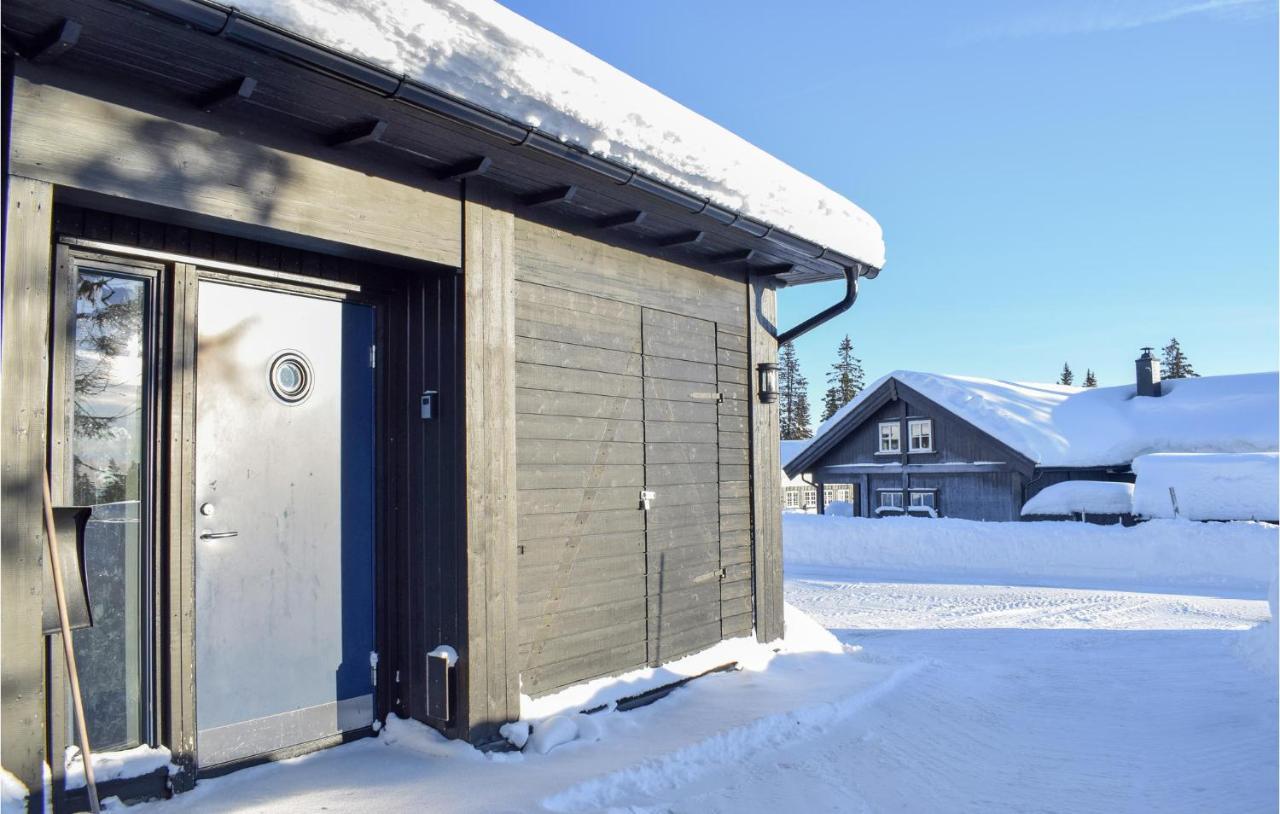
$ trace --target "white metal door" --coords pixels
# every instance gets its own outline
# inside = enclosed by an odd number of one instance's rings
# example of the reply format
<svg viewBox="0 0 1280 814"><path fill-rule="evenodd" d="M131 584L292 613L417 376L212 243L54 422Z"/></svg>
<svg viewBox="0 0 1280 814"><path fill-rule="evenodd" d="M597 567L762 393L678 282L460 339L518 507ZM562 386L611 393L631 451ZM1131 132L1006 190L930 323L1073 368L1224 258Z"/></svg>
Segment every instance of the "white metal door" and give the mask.
<svg viewBox="0 0 1280 814"><path fill-rule="evenodd" d="M373 312L369 306L203 280L199 289L197 357L196 542L196 627L198 756L203 767L294 746L371 724L374 715L371 656L374 646L373 544L374 536L374 443Z"/></svg>

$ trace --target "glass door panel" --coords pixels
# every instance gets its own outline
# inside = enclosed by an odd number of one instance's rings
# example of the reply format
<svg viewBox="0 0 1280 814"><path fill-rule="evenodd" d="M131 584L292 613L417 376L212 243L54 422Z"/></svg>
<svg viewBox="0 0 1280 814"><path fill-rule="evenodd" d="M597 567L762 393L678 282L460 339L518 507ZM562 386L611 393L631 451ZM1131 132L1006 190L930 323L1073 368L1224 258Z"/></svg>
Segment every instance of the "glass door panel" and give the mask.
<svg viewBox="0 0 1280 814"><path fill-rule="evenodd" d="M149 693L148 688L151 544L151 476L153 440L151 400L153 356L153 279L79 261L75 268L71 356L70 453L71 501L94 509L85 533L84 556L93 626L75 633L74 642L90 738L95 750L117 750L148 742Z"/></svg>

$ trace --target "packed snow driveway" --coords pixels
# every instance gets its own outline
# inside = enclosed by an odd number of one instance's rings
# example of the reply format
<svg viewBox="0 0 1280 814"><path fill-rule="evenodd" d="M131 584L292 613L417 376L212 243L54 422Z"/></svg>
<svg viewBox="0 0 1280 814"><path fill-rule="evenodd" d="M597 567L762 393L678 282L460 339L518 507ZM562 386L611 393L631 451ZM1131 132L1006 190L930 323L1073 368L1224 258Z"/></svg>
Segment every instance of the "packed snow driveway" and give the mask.
<svg viewBox="0 0 1280 814"><path fill-rule="evenodd" d="M673 810L743 811L758 805L760 788L806 800L816 810L869 811L1103 811L1274 812L1277 792L1275 676L1251 669L1238 655L1243 630L1269 617L1266 601L1055 588L873 583L792 574L786 598L846 641L888 661L927 658L929 663L832 738L797 746L740 768L717 789L680 802ZM778 783L759 783L764 774L774 774Z"/></svg>

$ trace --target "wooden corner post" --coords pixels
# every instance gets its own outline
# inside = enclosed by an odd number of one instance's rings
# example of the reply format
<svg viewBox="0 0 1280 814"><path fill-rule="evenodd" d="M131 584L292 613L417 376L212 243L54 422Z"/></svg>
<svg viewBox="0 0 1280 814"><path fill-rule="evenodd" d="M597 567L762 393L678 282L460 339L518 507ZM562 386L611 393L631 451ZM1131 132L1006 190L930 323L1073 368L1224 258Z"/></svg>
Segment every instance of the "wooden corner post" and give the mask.
<svg viewBox="0 0 1280 814"><path fill-rule="evenodd" d="M0 663L0 749L4 766L29 788L28 811L42 811L45 728L45 641L42 632L43 503L42 484L47 451L51 274L52 185L12 175L7 180L2 319L3 331L0 348L0 451L3 457L0 477L0 638L4 643L4 656Z"/></svg>
<svg viewBox="0 0 1280 814"><path fill-rule="evenodd" d="M765 404L760 401L758 367L762 362L777 362L776 292L768 279L753 276L748 279L750 353L751 477L755 618L756 636L762 642L772 641L783 636L783 592L779 407L777 403Z"/></svg>
<svg viewBox="0 0 1280 814"><path fill-rule="evenodd" d="M514 218L510 204L477 179L464 181L463 214L465 459L466 473L465 652L461 654L459 697L461 734L474 744L496 741L500 724L519 718L519 682L517 657L516 496L514 245Z"/></svg>

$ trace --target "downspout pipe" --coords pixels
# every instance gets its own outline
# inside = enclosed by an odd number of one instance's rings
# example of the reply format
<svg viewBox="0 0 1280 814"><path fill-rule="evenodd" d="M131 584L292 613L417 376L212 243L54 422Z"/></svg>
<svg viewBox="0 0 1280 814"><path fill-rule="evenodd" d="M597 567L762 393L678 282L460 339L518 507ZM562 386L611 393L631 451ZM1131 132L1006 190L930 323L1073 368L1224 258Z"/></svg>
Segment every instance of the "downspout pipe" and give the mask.
<svg viewBox="0 0 1280 814"><path fill-rule="evenodd" d="M860 266L847 266L843 269L846 282L846 292L843 299L779 335L776 340L780 346L796 339L850 309L856 301L858 293L858 279Z"/></svg>

